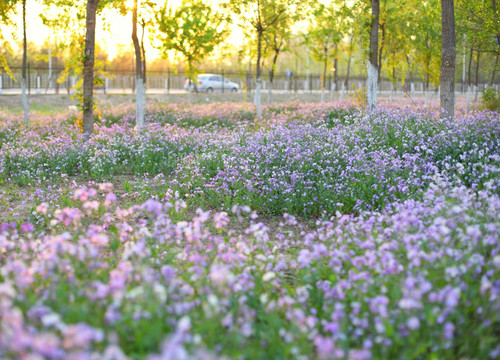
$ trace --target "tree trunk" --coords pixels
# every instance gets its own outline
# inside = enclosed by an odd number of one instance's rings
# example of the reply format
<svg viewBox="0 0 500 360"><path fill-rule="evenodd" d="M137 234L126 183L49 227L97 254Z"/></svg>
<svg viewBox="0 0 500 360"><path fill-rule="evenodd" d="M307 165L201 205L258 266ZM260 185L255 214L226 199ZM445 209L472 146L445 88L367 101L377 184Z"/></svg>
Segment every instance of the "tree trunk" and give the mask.
<svg viewBox="0 0 500 360"><path fill-rule="evenodd" d="M55 74L55 92L57 96L59 93L60 88L58 78L59 78L58 69L58 56L55 56L54 60Z"/></svg>
<svg viewBox="0 0 500 360"><path fill-rule="evenodd" d="M394 89L395 89L397 85L396 82L396 74L395 67L393 64L392 69L392 82Z"/></svg>
<svg viewBox="0 0 500 360"><path fill-rule="evenodd" d="M271 103L272 95L272 84L271 80L270 80L268 86L268 91L267 102L270 103ZM269 74L270 78L271 78L272 69L271 71L270 69Z"/></svg>
<svg viewBox="0 0 500 360"><path fill-rule="evenodd" d="M23 17L22 22L23 20L23 49L22 72L22 77L21 81L22 93L22 101L24 112L24 119L25 125L29 130L29 112L27 99L26 88L26 75L27 53L27 47L26 24L26 0L23 0L22 5Z"/></svg>
<svg viewBox="0 0 500 360"><path fill-rule="evenodd" d="M251 69L252 59L250 58L248 65L247 80L245 86L245 101L249 99L250 98L251 88Z"/></svg>
<svg viewBox="0 0 500 360"><path fill-rule="evenodd" d="M411 65L410 60L408 55L406 55L406 59L408 66L408 76L410 80L410 82L414 82L414 78L413 74L411 70Z"/></svg>
<svg viewBox="0 0 500 360"><path fill-rule="evenodd" d="M334 60L334 90L337 91L338 85L338 60L337 56Z"/></svg>
<svg viewBox="0 0 500 360"><path fill-rule="evenodd" d="M262 114L261 103L261 66L260 62L261 60L262 34L262 30L258 28L257 33L258 37L257 58L256 73L257 71L256 78L256 92L255 96L256 110L256 114L257 118L260 118Z"/></svg>
<svg viewBox="0 0 500 360"><path fill-rule="evenodd" d="M440 94L441 119L448 118L453 119L454 115L455 93L454 94L455 71L456 46L455 33L454 3L453 0L441 0L442 18L442 49L441 53Z"/></svg>
<svg viewBox="0 0 500 360"><path fill-rule="evenodd" d="M393 100L393 96L396 89L396 74L394 64L392 67L392 76L391 87L390 98L390 102L391 104Z"/></svg>
<svg viewBox="0 0 500 360"><path fill-rule="evenodd" d="M480 53L478 50L476 53L476 62L475 79L475 86L477 87L479 84L479 71L480 57Z"/></svg>
<svg viewBox="0 0 500 360"><path fill-rule="evenodd" d="M473 55L473 50L471 47L470 51L468 67L468 85L469 87L472 83L471 78L471 71Z"/></svg>
<svg viewBox="0 0 500 360"><path fill-rule="evenodd" d="M377 80L379 84L381 80L382 64L382 58L385 40L385 24L382 25L380 25L380 28L382 32L382 36L380 44L380 48L378 56L378 75Z"/></svg>
<svg viewBox="0 0 500 360"><path fill-rule="evenodd" d="M306 63L306 80L304 90L306 91L311 90L310 87L310 82L309 84L310 79L309 74L310 70L309 59L309 48L307 48Z"/></svg>
<svg viewBox="0 0 500 360"><path fill-rule="evenodd" d="M142 61L142 72L143 82L146 89L147 78L146 75L147 74L146 63L146 58L144 42L145 30L146 25L144 21L141 26L142 28L141 41Z"/></svg>
<svg viewBox="0 0 500 360"><path fill-rule="evenodd" d="M324 100L324 92L326 84L326 75L328 63L328 46L329 45L325 44L324 51L324 66L322 79L321 90L321 102L325 101Z"/></svg>
<svg viewBox="0 0 500 360"><path fill-rule="evenodd" d="M490 87L493 86L494 81L497 67L498 63L499 56L497 53L494 66L492 70L492 73L489 84Z"/></svg>
<svg viewBox="0 0 500 360"><path fill-rule="evenodd" d="M425 69L424 67L425 73L425 87L426 91L428 90L430 81L430 72L431 54L428 50L425 56ZM429 45L427 41L428 37L428 34L426 37L426 43L429 48Z"/></svg>
<svg viewBox="0 0 500 360"><path fill-rule="evenodd" d="M134 0L134 5L132 13L132 38L135 52L136 66L136 128L140 130L144 125L144 88L143 65L141 49L138 38L137 33L137 20L138 4L138 0Z"/></svg>
<svg viewBox="0 0 500 360"><path fill-rule="evenodd" d="M279 56L280 51L275 49L275 51L272 62L271 67L269 73L269 79L268 98L268 102L271 102L273 85L274 75L275 70L278 56Z"/></svg>
<svg viewBox="0 0 500 360"><path fill-rule="evenodd" d="M270 77L270 83L273 83L275 69L276 67L277 59L279 55L279 51L275 51L272 61L272 63L271 68L269 73Z"/></svg>
<svg viewBox="0 0 500 360"><path fill-rule="evenodd" d="M371 0L372 8L372 14L370 34L370 44L369 55L368 70L367 93L367 105L368 109L373 109L376 105L377 90L378 82L378 61L377 57L378 53L378 36L379 20L379 16L380 0Z"/></svg>
<svg viewBox="0 0 500 360"><path fill-rule="evenodd" d="M431 57L430 53L427 53L425 57L425 80L425 86L426 90L428 89L430 80L430 74L429 76L430 68L430 63Z"/></svg>
<svg viewBox="0 0 500 360"><path fill-rule="evenodd" d="M467 88L466 113L469 113L470 103L471 90L472 82L471 77L472 71L473 49L471 44L471 46L469 56L468 68L467 79Z"/></svg>
<svg viewBox="0 0 500 360"><path fill-rule="evenodd" d="M351 65L352 55L352 48L353 38L351 35L349 42L349 55L347 67L346 77L344 83L345 90L349 91L349 87L348 89L349 83L350 69Z"/></svg>
<svg viewBox="0 0 500 360"><path fill-rule="evenodd" d="M429 35L427 32L426 36L425 41L427 48L424 59L424 66L425 76L424 80L425 86L425 91L427 91L429 87L430 79L430 72L431 54L430 50L431 46L429 43Z"/></svg>
<svg viewBox="0 0 500 360"><path fill-rule="evenodd" d="M83 133L86 138L92 136L94 128L94 117L93 110L94 106L93 99L93 87L94 69L95 37L96 17L97 7L100 0L87 0L86 15L86 27L85 50L83 69L82 73L83 79Z"/></svg>
<svg viewBox="0 0 500 360"><path fill-rule="evenodd" d="M480 55L480 51L477 51L476 63L475 80L475 93L474 102L477 102L478 100L478 94L479 76L479 71Z"/></svg>

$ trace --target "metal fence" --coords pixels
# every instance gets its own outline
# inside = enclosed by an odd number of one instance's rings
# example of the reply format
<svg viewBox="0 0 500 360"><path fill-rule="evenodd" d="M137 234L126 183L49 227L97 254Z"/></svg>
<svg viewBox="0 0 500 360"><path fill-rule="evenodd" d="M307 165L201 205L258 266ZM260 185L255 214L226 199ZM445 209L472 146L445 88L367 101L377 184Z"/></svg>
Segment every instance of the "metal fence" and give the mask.
<svg viewBox="0 0 500 360"><path fill-rule="evenodd" d="M70 93L79 79L74 76L69 76L61 81L57 81L63 69L55 68L51 72L46 68L32 68L28 70L27 85L29 94ZM303 73L295 74L275 74L272 85L268 73L262 73L262 90L267 91L271 85L273 91L296 92L317 92L323 90L322 78L321 74L311 74L307 75ZM165 92L176 91L174 92L184 91L184 84L187 77L185 73L166 70L167 71L150 71L147 75L147 89ZM135 91L135 74L131 71L127 72L108 70L107 75L103 80L103 85L95 88L98 92L129 93ZM346 85L344 76L336 79L332 76L327 76L324 86L324 90L330 92L337 91L348 92L357 90L366 86L364 77L358 76L352 76ZM409 82L395 86L388 80L384 79L379 84L379 92L395 92L406 91L410 93L438 92L438 88L426 88L423 82L419 81ZM242 73L226 72L222 71L218 73L239 85L241 89L251 92L256 88L255 73L246 72ZM21 86L21 69L13 68L14 79L5 73L0 74L0 94L19 93ZM456 92L467 92L467 86L458 82ZM479 91L485 88L488 84L479 84L475 90ZM499 91L499 87L497 83L494 87Z"/></svg>

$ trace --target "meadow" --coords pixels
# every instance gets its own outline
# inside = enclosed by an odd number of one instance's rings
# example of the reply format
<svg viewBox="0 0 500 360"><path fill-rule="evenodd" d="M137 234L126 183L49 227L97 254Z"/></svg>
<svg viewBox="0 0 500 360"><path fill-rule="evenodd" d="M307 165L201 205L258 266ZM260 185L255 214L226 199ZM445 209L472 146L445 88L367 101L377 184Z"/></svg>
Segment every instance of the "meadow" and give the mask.
<svg viewBox="0 0 500 360"><path fill-rule="evenodd" d="M498 113L486 111L458 112L455 120L440 120L436 108L409 106L384 106L366 113L348 101L325 104L292 102L265 105L262 118L256 118L252 103L151 104L143 131L136 131L133 105L104 107L92 139L83 139L75 122L76 113L64 112L37 115L30 130L23 129L21 116L0 110L0 357L10 359L391 359L500 359L500 121Z"/></svg>

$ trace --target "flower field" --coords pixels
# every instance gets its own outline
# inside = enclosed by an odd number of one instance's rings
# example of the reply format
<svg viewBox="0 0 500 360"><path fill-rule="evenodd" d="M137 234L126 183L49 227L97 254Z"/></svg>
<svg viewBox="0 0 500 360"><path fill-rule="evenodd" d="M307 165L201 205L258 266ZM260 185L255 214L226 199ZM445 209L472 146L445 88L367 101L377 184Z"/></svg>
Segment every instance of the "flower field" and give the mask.
<svg viewBox="0 0 500 360"><path fill-rule="evenodd" d="M265 106L262 118L256 119L252 105L226 103L206 105L157 105L150 107L145 130L135 131L132 106L105 109L95 135L88 142L80 137L70 112L39 117L30 131L23 130L18 115L0 112L0 358L15 359L495 359L500 356L500 120L496 112L460 113L455 121L440 121L435 110L389 107L366 113L344 104L313 104L293 103Z"/></svg>

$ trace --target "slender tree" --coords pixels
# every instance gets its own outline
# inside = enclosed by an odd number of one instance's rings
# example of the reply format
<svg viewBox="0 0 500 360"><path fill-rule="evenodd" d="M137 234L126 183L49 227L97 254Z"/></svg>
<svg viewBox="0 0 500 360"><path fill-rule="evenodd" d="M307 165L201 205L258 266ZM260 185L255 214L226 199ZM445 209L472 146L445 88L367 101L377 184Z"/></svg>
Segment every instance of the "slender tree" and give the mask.
<svg viewBox="0 0 500 360"><path fill-rule="evenodd" d="M455 33L454 0L441 0L442 26L441 57L440 88L441 118L454 118L455 92L454 93L455 73L455 64L456 52Z"/></svg>
<svg viewBox="0 0 500 360"><path fill-rule="evenodd" d="M341 13L333 3L329 6L320 5L314 13L314 22L312 23L306 36L306 41L311 47L313 56L318 62L322 63L321 92L321 101L324 102L324 94L326 86L326 79L328 71L329 59L337 54L337 45L341 40L343 35L340 17L341 17Z"/></svg>
<svg viewBox="0 0 500 360"><path fill-rule="evenodd" d="M16 24L12 20L12 16L15 12L16 0L2 0L0 3L0 24L16 29ZM5 71L13 80L14 77L8 64L6 57L12 50L8 41L6 40L2 31L0 31L0 72Z"/></svg>
<svg viewBox="0 0 500 360"><path fill-rule="evenodd" d="M370 22L370 7L365 0L350 2L348 4L344 1L336 0L339 7L337 18L341 21L340 27L342 36L341 38L348 38L349 40L342 46L343 51L347 53L347 66L346 75L344 81L344 89L349 90L349 79L351 72L351 66L355 51L358 45L366 46L364 41L368 39L366 29Z"/></svg>
<svg viewBox="0 0 500 360"><path fill-rule="evenodd" d="M142 30L141 33L140 47L142 56L141 57L142 64L142 68L143 82L146 90L147 77L146 73L147 75L146 69L147 71L146 62L146 53L145 49L144 40L147 25L151 22L143 18L138 22L140 25Z"/></svg>
<svg viewBox="0 0 500 360"><path fill-rule="evenodd" d="M405 56L408 56L408 67L410 71L413 69L417 71L421 77L424 83L424 87L427 91L431 84L436 86L439 82L440 64L440 48L434 45L440 41L441 32L439 19L441 10L440 7L440 0L429 0L423 3L419 2L411 4L413 7L407 6L404 13L408 14L410 25L409 27L404 24L398 28L403 32L405 28L411 31L411 35L407 33L405 37L406 41L410 37L411 42L405 41L413 47L413 50L402 46Z"/></svg>
<svg viewBox="0 0 500 360"><path fill-rule="evenodd" d="M257 40L256 82L256 94L255 98L257 117L262 116L261 99L261 69L262 51L264 35L280 22L286 21L290 13L297 13L306 2L298 0L230 0L227 4L229 9L238 15L242 15L243 26L248 27L252 30Z"/></svg>
<svg viewBox="0 0 500 360"><path fill-rule="evenodd" d="M456 29L457 33L465 33L470 42L474 44L474 51L478 51L482 53L490 53L494 56L500 54L500 24L497 0L457 0L454 4L454 8L456 20Z"/></svg>
<svg viewBox="0 0 500 360"><path fill-rule="evenodd" d="M145 80L144 82L145 74L145 70L143 58L145 54L144 47L141 48L137 34L138 12L138 0L134 0L134 4L132 12L132 38L135 52L136 66L136 128L141 129L144 125L144 117L145 95L146 94L145 87ZM144 28L143 31L144 34Z"/></svg>
<svg viewBox="0 0 500 360"><path fill-rule="evenodd" d="M144 118L146 103L146 53L144 43L144 39L147 26L150 33L155 31L150 26L154 17L155 9L155 2L147 0L134 0L133 3L132 8L129 8L125 2L120 2L116 5L122 15L126 15L131 12L132 14L132 39L135 53L136 89L136 128L141 129L144 125ZM142 30L139 40L138 29L138 24Z"/></svg>
<svg viewBox="0 0 500 360"><path fill-rule="evenodd" d="M85 48L83 66L83 133L86 138L92 136L94 130L93 95L94 73L95 41L96 17L97 9L99 4L99 0L87 0L86 9L86 27Z"/></svg>
<svg viewBox="0 0 500 360"><path fill-rule="evenodd" d="M285 12L281 21L277 22L272 26L269 29L263 36L265 46L270 55L269 76L268 99L270 102L273 86L274 78L278 57L284 52L295 46L292 43L292 25L304 18L304 14L295 7L288 7Z"/></svg>
<svg viewBox="0 0 500 360"><path fill-rule="evenodd" d="M495 77L496 72L498 65L499 55L497 54L495 58L495 60L494 64L492 68L491 75L489 83L490 88L493 84Z"/></svg>
<svg viewBox="0 0 500 360"><path fill-rule="evenodd" d="M64 63L64 70L60 72L57 81L61 83L65 82L72 76L80 79L72 86L76 90L72 96L78 100L82 111L82 117L78 117L78 122L82 121L81 128L87 138L93 134L94 111L97 107L93 99L93 88L95 84L103 85L103 80L107 75L105 70L106 58L105 51L95 41L96 18L102 9L120 6L123 0L40 0L46 7L40 15L44 25L48 26L57 36L56 52L65 58ZM68 94L70 94L69 83L68 85Z"/></svg>
<svg viewBox="0 0 500 360"><path fill-rule="evenodd" d="M348 59L346 75L344 81L344 89L348 91L349 89L349 81L351 65L354 50L353 41L353 37L351 34L349 37L349 41L347 49L348 55Z"/></svg>
<svg viewBox="0 0 500 360"><path fill-rule="evenodd" d="M196 84L197 70L197 65L220 44L224 41L229 33L227 28L228 18L223 14L216 12L202 0L184 0L179 7L175 10L168 8L166 4L156 13L157 33L158 40L161 41L160 49L165 57L168 51L175 50L183 55L187 63L187 74L191 81Z"/></svg>
<svg viewBox="0 0 500 360"><path fill-rule="evenodd" d="M23 33L23 50L22 73L21 83L22 91L22 101L24 112L24 120L26 128L29 128L29 113L27 97L26 88L26 78L27 56L27 47L26 24L26 0L22 0L22 11Z"/></svg>
<svg viewBox="0 0 500 360"><path fill-rule="evenodd" d="M273 88L274 75L276 70L276 66L279 55L286 49L285 47L286 41L288 41L291 34L289 28L285 28L289 22L282 22L280 27L278 27L271 32L265 37L265 41L267 46L272 53L272 57L269 68L270 68L269 73L268 101L271 101L272 90Z"/></svg>
<svg viewBox="0 0 500 360"><path fill-rule="evenodd" d="M376 102L378 82L378 73L379 69L378 62L378 42L379 22L380 0L371 0L372 9L372 13L370 29L370 39L369 54L368 69L367 92L367 103L368 109L372 109L376 107Z"/></svg>

